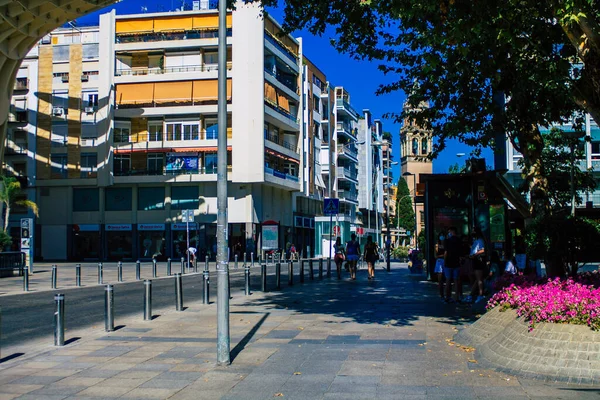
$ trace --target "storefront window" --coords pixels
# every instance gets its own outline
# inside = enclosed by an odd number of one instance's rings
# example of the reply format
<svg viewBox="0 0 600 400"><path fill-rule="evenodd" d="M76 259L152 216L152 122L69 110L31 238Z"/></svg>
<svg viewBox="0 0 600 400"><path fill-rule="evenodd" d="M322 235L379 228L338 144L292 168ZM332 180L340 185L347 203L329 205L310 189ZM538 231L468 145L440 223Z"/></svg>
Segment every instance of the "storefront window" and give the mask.
<svg viewBox="0 0 600 400"><path fill-rule="evenodd" d="M78 226L74 226L73 231L73 257L75 261L80 261L100 259L100 233L98 230L94 231L87 231L81 230Z"/></svg>
<svg viewBox="0 0 600 400"><path fill-rule="evenodd" d="M106 225L106 237L107 243L108 259L113 261L130 260L133 258L133 245L131 225L125 224L120 225Z"/></svg>
<svg viewBox="0 0 600 400"><path fill-rule="evenodd" d="M172 258L175 260L179 260L183 257L185 260L187 257L187 241L188 241L186 228L186 224L174 224L172 227ZM189 246L198 249L199 243L199 233L196 224L190 224L189 229Z"/></svg>
<svg viewBox="0 0 600 400"><path fill-rule="evenodd" d="M155 258L160 261L166 260L165 245L165 230L160 231L140 231L138 237L139 257L143 259L151 259Z"/></svg>

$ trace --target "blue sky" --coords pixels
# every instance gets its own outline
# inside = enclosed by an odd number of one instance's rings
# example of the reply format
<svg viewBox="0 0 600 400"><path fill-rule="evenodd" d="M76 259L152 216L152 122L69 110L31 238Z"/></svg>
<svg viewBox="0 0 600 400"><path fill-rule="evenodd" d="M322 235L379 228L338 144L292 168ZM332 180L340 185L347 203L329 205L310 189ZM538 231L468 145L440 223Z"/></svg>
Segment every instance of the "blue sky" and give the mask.
<svg viewBox="0 0 600 400"><path fill-rule="evenodd" d="M351 95L351 103L358 112L368 108L376 119L388 112L399 112L405 99L404 92L398 92L376 97L375 92L380 84L387 79L377 68L377 63L353 60L349 55L339 53L330 45L330 36L316 37L306 31L294 32L294 36L303 38L305 55L324 72L328 79L333 85L345 87ZM168 11L181 6L182 1L166 0L124 0L114 5L79 19L78 23L82 25L92 25L98 23L98 16L113 9L119 14L128 14L141 13L142 7L146 7L147 12ZM434 162L434 173L446 173L450 165L459 162L464 162L465 156L459 159L456 155L460 153L469 154L471 148L456 141L448 142L447 147ZM400 159L399 138L400 124L396 124L389 120L382 119L384 130L393 134L393 151L396 162ZM283 18L283 9L269 9L270 14L281 22ZM484 154L488 160L487 164L492 164L491 152L487 149ZM394 181L400 176L399 166L394 166Z"/></svg>

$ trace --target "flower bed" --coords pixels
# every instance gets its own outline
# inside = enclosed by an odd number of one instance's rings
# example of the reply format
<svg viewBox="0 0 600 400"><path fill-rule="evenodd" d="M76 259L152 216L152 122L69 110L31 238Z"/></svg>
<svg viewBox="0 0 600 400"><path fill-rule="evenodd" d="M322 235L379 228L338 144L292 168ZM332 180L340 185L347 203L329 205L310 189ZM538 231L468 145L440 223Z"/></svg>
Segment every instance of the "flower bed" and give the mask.
<svg viewBox="0 0 600 400"><path fill-rule="evenodd" d="M499 291L488 301L487 309L498 307L502 310L511 308L516 310L517 314L529 322L530 329L534 328L536 323L541 322L566 323L572 324L587 325L594 330L600 330L600 274L595 272L578 275L576 279L541 279L531 276L518 275L514 277L504 277L497 282L496 286Z"/></svg>

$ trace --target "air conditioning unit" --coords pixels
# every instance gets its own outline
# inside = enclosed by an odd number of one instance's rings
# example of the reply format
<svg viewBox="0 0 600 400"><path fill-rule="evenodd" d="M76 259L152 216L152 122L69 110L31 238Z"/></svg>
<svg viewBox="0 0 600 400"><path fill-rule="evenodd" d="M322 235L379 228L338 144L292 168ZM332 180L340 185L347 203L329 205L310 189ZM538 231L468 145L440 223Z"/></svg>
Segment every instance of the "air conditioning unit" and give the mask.
<svg viewBox="0 0 600 400"><path fill-rule="evenodd" d="M64 83L68 83L69 81L69 77L68 75L65 75L61 76L61 81Z"/></svg>
<svg viewBox="0 0 600 400"><path fill-rule="evenodd" d="M64 115L64 109L61 107L53 107L52 111L52 115L54 116L58 116L59 117Z"/></svg>
<svg viewBox="0 0 600 400"><path fill-rule="evenodd" d="M89 75L85 74L81 75L81 81L84 82L88 82L89 80Z"/></svg>
<svg viewBox="0 0 600 400"><path fill-rule="evenodd" d="M81 146L84 147L89 147L94 146L94 140L92 139L81 139Z"/></svg>
<svg viewBox="0 0 600 400"><path fill-rule="evenodd" d="M85 107L84 110L85 113L88 114L93 114L95 111L94 107Z"/></svg>

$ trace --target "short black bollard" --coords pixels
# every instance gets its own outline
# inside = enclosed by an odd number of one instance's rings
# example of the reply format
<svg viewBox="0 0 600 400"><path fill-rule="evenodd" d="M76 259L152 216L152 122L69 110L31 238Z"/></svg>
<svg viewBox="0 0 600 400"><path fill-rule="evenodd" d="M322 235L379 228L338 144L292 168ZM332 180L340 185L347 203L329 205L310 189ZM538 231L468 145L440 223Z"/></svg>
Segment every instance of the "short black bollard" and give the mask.
<svg viewBox="0 0 600 400"><path fill-rule="evenodd" d="M194 257L194 272L197 273L198 271L198 258Z"/></svg>
<svg viewBox="0 0 600 400"><path fill-rule="evenodd" d="M53 264L52 268L51 283L51 287L52 289L56 289L57 287L57 266Z"/></svg>
<svg viewBox="0 0 600 400"><path fill-rule="evenodd" d="M266 292L267 290L267 273L266 275L267 270L267 266L264 262L262 265L261 263L261 288L262 292Z"/></svg>
<svg viewBox="0 0 600 400"><path fill-rule="evenodd" d="M65 304L65 298L64 294L56 294L54 297L55 302L54 325L54 346L64 346L64 332L65 328L64 323L65 318L64 314Z"/></svg>
<svg viewBox="0 0 600 400"><path fill-rule="evenodd" d="M281 290L281 263L279 262L277 262L275 266L276 268L276 288L277 290Z"/></svg>
<svg viewBox="0 0 600 400"><path fill-rule="evenodd" d="M117 265L117 272L118 278L117 276L118 282L123 282L123 276L122 271L123 273L122 263L120 260Z"/></svg>
<svg viewBox="0 0 600 400"><path fill-rule="evenodd" d="M141 278L141 264L139 260L137 261L136 262L136 279L138 282Z"/></svg>
<svg viewBox="0 0 600 400"><path fill-rule="evenodd" d="M331 278L331 258L328 259L327 268L327 278Z"/></svg>
<svg viewBox="0 0 600 400"><path fill-rule="evenodd" d="M113 285L108 284L105 288L105 331L110 332L114 331L114 292Z"/></svg>
<svg viewBox="0 0 600 400"><path fill-rule="evenodd" d="M208 269L208 265L207 263L203 272L203 304L209 304L209 300L210 280L210 274Z"/></svg>
<svg viewBox="0 0 600 400"><path fill-rule="evenodd" d="M29 269L26 265L24 268L23 277L23 291L27 292L28 290L29 292Z"/></svg>
<svg viewBox="0 0 600 400"><path fill-rule="evenodd" d="M152 280L144 280L144 320L149 321L152 319Z"/></svg>
<svg viewBox="0 0 600 400"><path fill-rule="evenodd" d="M81 264L76 264L75 270L76 274L76 286L79 287L81 286Z"/></svg>
<svg viewBox="0 0 600 400"><path fill-rule="evenodd" d="M314 275L313 260L311 259L309 259L309 278L310 280L314 280Z"/></svg>
<svg viewBox="0 0 600 400"><path fill-rule="evenodd" d="M166 274L167 276L171 276L171 260L169 257L167 260L166 270Z"/></svg>
<svg viewBox="0 0 600 400"><path fill-rule="evenodd" d="M180 264L180 273L182 276L185 272L184 269L185 261L184 257L181 257Z"/></svg>
<svg viewBox="0 0 600 400"><path fill-rule="evenodd" d="M245 294L246 296L250 295L250 265L248 264L244 267L245 283Z"/></svg>
<svg viewBox="0 0 600 400"><path fill-rule="evenodd" d="M100 261L100 263L98 263L98 284L103 284L103 265Z"/></svg>
<svg viewBox="0 0 600 400"><path fill-rule="evenodd" d="M288 263L288 284L289 286L293 286L293 262L291 259Z"/></svg>
<svg viewBox="0 0 600 400"><path fill-rule="evenodd" d="M247 254L245 251L243 254L243 266L245 267L247 263Z"/></svg>
<svg viewBox="0 0 600 400"><path fill-rule="evenodd" d="M155 278L157 277L157 263L156 259L153 259L152 273L152 277Z"/></svg>
<svg viewBox="0 0 600 400"><path fill-rule="evenodd" d="M250 254L251 260L251 266L254 266L254 252L251 252L251 256Z"/></svg>
<svg viewBox="0 0 600 400"><path fill-rule="evenodd" d="M180 273L176 273L175 276L175 283L176 311L183 311L183 295L182 278L182 274Z"/></svg>
<svg viewBox="0 0 600 400"><path fill-rule="evenodd" d="M323 258L320 258L319 261L319 278L320 280L323 279Z"/></svg>
<svg viewBox="0 0 600 400"><path fill-rule="evenodd" d="M304 275L304 259L300 259L300 272L299 270L300 283L304 283L305 278Z"/></svg>
<svg viewBox="0 0 600 400"><path fill-rule="evenodd" d="M234 268L237 269L238 269L238 257L237 253L234 257Z"/></svg>

